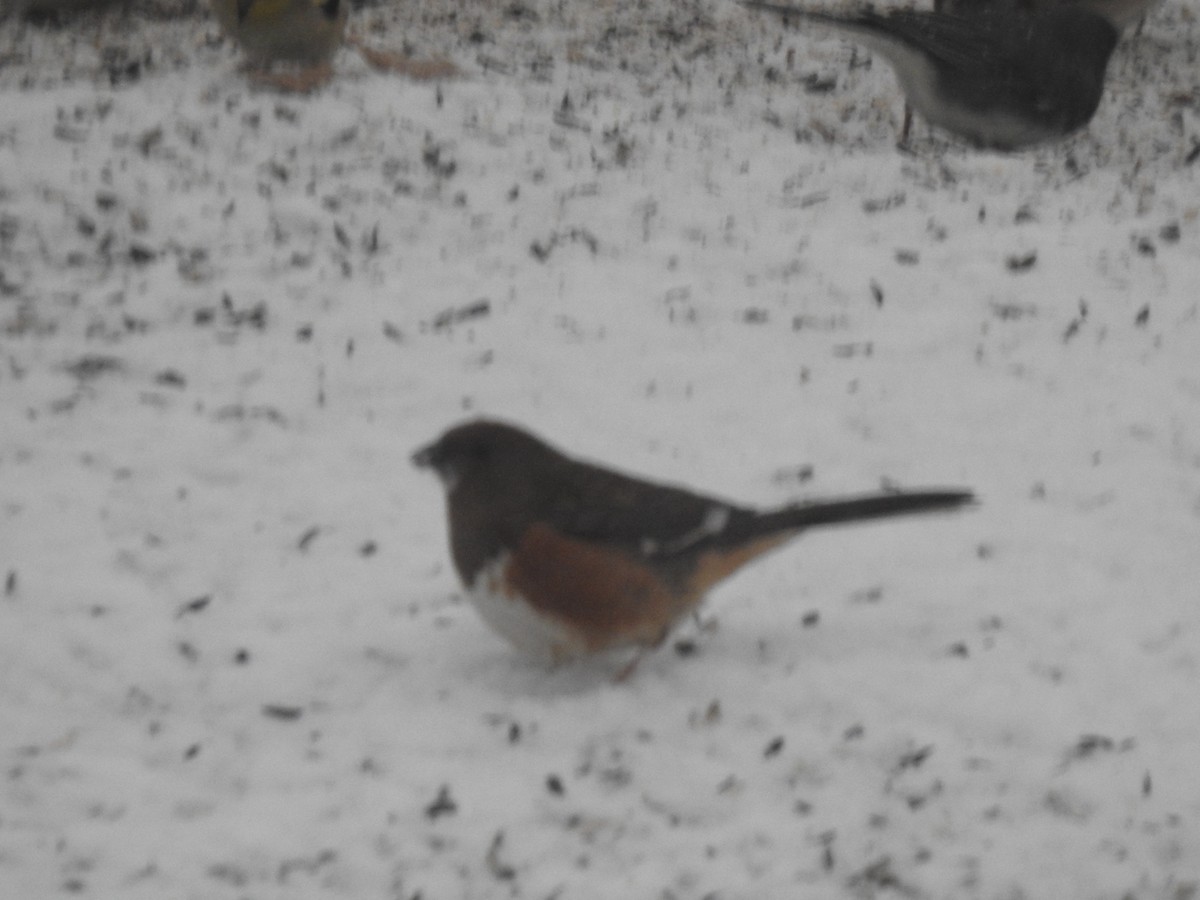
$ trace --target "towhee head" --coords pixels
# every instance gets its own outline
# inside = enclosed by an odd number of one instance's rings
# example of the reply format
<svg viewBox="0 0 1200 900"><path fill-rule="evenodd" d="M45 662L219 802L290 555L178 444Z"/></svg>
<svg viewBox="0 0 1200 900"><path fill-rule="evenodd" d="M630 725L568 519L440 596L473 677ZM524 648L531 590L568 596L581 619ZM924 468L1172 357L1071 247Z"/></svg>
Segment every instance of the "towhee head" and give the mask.
<svg viewBox="0 0 1200 900"><path fill-rule="evenodd" d="M449 490L467 478L491 480L504 473L520 475L531 467L535 469L562 456L546 444L524 431L501 422L479 419L450 429L434 442L419 449L412 455L412 460L417 467L433 469Z"/></svg>

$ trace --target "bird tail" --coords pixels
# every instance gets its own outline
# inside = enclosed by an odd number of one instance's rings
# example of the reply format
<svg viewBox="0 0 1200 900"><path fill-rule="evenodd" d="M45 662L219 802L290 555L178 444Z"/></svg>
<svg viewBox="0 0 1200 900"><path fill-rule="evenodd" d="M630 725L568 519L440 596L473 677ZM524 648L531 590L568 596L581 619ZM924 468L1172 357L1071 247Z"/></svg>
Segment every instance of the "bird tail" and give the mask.
<svg viewBox="0 0 1200 900"><path fill-rule="evenodd" d="M912 514L952 511L974 503L975 498L972 492L960 490L930 490L914 492L887 493L823 502L816 502L787 507L763 513L750 520L745 526L751 534L767 534Z"/></svg>
<svg viewBox="0 0 1200 900"><path fill-rule="evenodd" d="M754 559L778 547L808 528L919 513L955 510L975 502L972 492L957 490L932 490L909 493L879 494L839 500L798 505L738 518L708 540L699 555L699 564L689 571L687 585L692 596L701 596L707 589Z"/></svg>
<svg viewBox="0 0 1200 900"><path fill-rule="evenodd" d="M830 25L844 27L850 27L855 23L846 17L814 9L808 9L769 2L765 0L740 0L741 5L747 8L764 11L787 18L798 19L805 19Z"/></svg>

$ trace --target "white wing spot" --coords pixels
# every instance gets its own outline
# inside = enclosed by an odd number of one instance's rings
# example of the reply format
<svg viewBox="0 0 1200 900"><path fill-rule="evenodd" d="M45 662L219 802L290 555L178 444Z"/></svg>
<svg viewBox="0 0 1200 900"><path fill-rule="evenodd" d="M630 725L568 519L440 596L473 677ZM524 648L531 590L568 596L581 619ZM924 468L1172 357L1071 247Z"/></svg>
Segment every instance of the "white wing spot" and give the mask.
<svg viewBox="0 0 1200 900"><path fill-rule="evenodd" d="M724 531L728 524L730 517L730 510L724 506L713 506L706 512L702 527L707 535L717 535Z"/></svg>
<svg viewBox="0 0 1200 900"><path fill-rule="evenodd" d="M661 542L645 538L642 543L642 553L647 556L659 553L676 553L705 539L723 532L727 526L731 515L730 509L722 505L713 505L706 510L701 521L697 526L671 541Z"/></svg>

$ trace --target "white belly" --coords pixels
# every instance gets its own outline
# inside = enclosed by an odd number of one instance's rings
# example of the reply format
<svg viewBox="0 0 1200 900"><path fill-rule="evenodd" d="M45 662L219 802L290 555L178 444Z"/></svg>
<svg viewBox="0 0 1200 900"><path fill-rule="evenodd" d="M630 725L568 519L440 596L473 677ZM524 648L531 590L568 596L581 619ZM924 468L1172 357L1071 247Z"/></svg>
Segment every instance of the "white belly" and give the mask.
<svg viewBox="0 0 1200 900"><path fill-rule="evenodd" d="M548 663L557 663L586 654L586 645L580 636L562 622L535 612L522 597L509 595L503 589L502 573L508 561L507 555L502 555L499 559L482 569L466 592L468 597L486 623L524 655Z"/></svg>

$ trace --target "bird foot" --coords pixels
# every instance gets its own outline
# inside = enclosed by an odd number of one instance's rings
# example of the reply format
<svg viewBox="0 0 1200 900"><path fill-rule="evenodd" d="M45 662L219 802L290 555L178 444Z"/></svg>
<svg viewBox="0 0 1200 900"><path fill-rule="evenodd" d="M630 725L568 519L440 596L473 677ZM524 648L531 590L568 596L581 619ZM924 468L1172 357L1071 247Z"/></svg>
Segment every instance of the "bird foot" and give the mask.
<svg viewBox="0 0 1200 900"><path fill-rule="evenodd" d="M629 661L622 665L613 678L613 684L618 685L623 684L631 678L643 658L649 651L644 648L638 648Z"/></svg>

